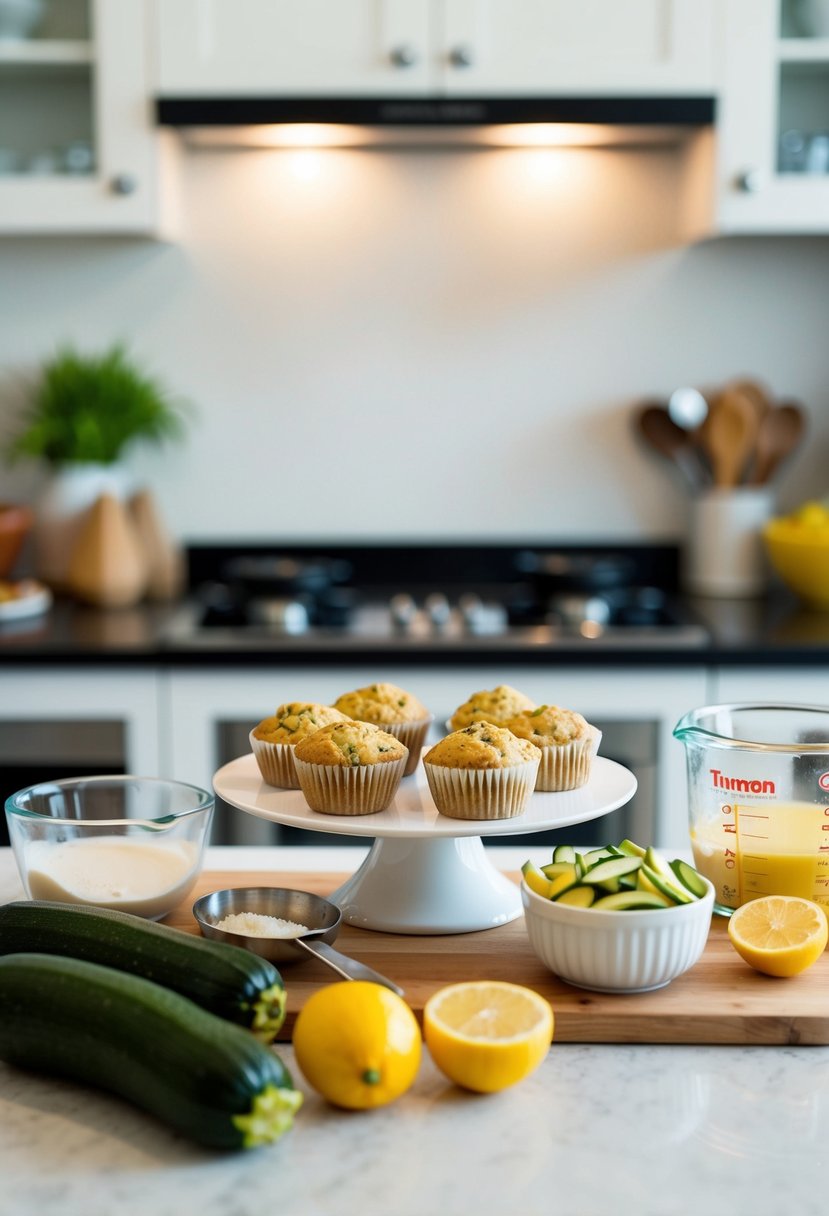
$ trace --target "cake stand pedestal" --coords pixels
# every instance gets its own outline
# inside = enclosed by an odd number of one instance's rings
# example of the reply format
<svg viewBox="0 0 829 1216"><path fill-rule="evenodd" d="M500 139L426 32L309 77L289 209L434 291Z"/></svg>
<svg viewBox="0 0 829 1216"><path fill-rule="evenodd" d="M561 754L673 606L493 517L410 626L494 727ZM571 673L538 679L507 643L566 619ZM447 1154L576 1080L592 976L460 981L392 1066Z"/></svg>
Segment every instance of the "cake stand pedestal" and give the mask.
<svg viewBox="0 0 829 1216"><path fill-rule="evenodd" d="M589 783L578 790L555 793L534 793L524 814L505 820L457 820L440 815L433 802L422 767L402 782L389 808L374 815L325 815L310 810L300 790L279 790L264 783L252 754L233 760L216 773L213 786L217 795L238 809L276 823L337 834L375 838L363 865L329 897L341 908L345 921L363 928L396 933L421 935L472 932L507 923L523 914L519 888L496 869L487 858L482 839L578 825L601 816L627 803L636 792L636 777L626 768L601 756L594 759Z"/></svg>

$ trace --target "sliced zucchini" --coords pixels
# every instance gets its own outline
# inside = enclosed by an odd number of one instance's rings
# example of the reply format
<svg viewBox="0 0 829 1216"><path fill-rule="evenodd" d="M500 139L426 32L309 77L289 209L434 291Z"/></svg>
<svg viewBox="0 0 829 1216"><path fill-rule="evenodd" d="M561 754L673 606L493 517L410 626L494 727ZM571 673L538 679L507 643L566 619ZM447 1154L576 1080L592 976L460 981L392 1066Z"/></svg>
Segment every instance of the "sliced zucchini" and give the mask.
<svg viewBox="0 0 829 1216"><path fill-rule="evenodd" d="M642 884L644 889L661 894L667 898L674 904L681 904L694 902L694 897L685 889L680 887L677 881L668 882L662 874L644 864L641 872L646 882Z"/></svg>
<svg viewBox="0 0 829 1216"><path fill-rule="evenodd" d="M541 866L541 871L548 879L553 880L563 873L570 873L575 867L575 860L568 862L553 862Z"/></svg>
<svg viewBox="0 0 829 1216"><path fill-rule="evenodd" d="M658 889L669 896L677 903L686 903L691 902L695 899L682 882L678 880L674 872L664 857L655 848L650 847L647 851L643 861L643 865L653 871L661 879L661 884L655 883ZM653 876L649 875L653 881Z"/></svg>
<svg viewBox="0 0 829 1216"><path fill-rule="evenodd" d="M639 858L631 857L612 857L603 859L588 869L583 880L593 885L600 885L611 880L617 880L623 876L635 872L641 867L642 863Z"/></svg>
<svg viewBox="0 0 829 1216"><path fill-rule="evenodd" d="M550 899L553 883L532 861L528 860L521 867L522 876L529 889L543 898Z"/></svg>
<svg viewBox="0 0 829 1216"><path fill-rule="evenodd" d="M285 1018L286 994L279 972L270 962L240 947L199 937L123 912L78 905L36 901L19 901L0 906L0 956L25 951L83 959L149 979L177 992L217 1015L247 1027L267 1042L274 1040Z"/></svg>
<svg viewBox="0 0 829 1216"><path fill-rule="evenodd" d="M672 870L678 879L688 891L698 899L706 895L708 889L700 874L692 867L682 859L675 859L670 864Z"/></svg>
<svg viewBox="0 0 829 1216"><path fill-rule="evenodd" d="M567 867L567 871L560 874L552 880L550 899L557 900L560 895L574 887L579 881L578 873L575 865Z"/></svg>
<svg viewBox="0 0 829 1216"><path fill-rule="evenodd" d="M565 862L573 864L576 859L576 851L572 846L566 845L560 845L555 847L552 858L553 863Z"/></svg>
<svg viewBox="0 0 829 1216"><path fill-rule="evenodd" d="M629 839L624 839L618 846L619 851L624 854L641 858L644 858L647 850Z"/></svg>
<svg viewBox="0 0 829 1216"><path fill-rule="evenodd" d="M640 890L635 891L623 891L602 897L591 905L593 909L604 911L620 911L671 907L671 901L657 893L652 893Z"/></svg>
<svg viewBox="0 0 829 1216"><path fill-rule="evenodd" d="M294 1089L290 1074L275 1053L248 1032L212 1014L167 988L127 973L74 958L18 952L0 958L0 1058L11 1064L88 1083L119 1095L204 1145L226 1149L249 1148L276 1140L290 1127L303 1096Z"/></svg>
<svg viewBox="0 0 829 1216"><path fill-rule="evenodd" d="M576 885L560 895L556 901L557 903L571 906L584 907L588 907L592 905L596 897L594 889L590 886Z"/></svg>
<svg viewBox="0 0 829 1216"><path fill-rule="evenodd" d="M605 846L592 850L588 852L583 856L588 868L607 858L619 855L614 853L609 846Z"/></svg>

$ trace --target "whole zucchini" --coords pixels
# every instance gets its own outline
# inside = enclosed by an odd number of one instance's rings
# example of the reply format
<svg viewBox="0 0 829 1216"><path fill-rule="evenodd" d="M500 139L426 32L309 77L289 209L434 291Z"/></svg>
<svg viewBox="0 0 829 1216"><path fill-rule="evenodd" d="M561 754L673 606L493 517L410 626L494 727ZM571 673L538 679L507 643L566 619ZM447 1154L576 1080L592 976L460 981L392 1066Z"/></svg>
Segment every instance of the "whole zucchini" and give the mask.
<svg viewBox="0 0 829 1216"><path fill-rule="evenodd" d="M246 1031L204 1010L178 994L142 978L77 959L21 952L0 958L0 1058L11 1064L88 1083L116 1093L206 1146L227 1149L249 1148L274 1141L289 1128L302 1099L287 1070L275 1053Z"/></svg>
<svg viewBox="0 0 829 1216"><path fill-rule="evenodd" d="M17 901L0 906L0 956L24 951L78 958L134 974L175 990L212 1013L249 1028L266 1043L274 1040L285 1019L286 993L279 973L273 964L243 948L202 938L124 912L43 901Z"/></svg>

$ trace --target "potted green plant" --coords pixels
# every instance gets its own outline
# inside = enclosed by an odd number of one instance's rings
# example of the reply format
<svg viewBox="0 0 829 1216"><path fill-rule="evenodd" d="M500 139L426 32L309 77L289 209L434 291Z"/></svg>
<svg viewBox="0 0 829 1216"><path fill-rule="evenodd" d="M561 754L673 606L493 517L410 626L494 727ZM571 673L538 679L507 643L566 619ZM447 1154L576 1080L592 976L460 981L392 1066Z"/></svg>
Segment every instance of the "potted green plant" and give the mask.
<svg viewBox="0 0 829 1216"><path fill-rule="evenodd" d="M6 456L12 461L28 458L41 460L49 467L51 476L38 506L35 533L35 558L38 576L56 586L61 586L72 545L85 512L101 494L109 493L123 499L127 491L124 459L128 449L142 441L157 444L183 437L185 426L184 408L157 379L142 370L119 343L97 355L85 355L70 347L64 347L45 363L22 411L17 431L6 445Z"/></svg>

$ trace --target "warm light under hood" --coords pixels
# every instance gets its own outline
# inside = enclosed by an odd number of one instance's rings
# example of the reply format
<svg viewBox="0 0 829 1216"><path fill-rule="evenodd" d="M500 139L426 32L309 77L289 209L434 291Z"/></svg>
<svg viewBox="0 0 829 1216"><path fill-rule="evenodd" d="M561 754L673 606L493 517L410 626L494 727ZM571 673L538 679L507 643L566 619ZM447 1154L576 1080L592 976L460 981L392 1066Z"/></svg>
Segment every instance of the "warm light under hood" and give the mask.
<svg viewBox="0 0 829 1216"><path fill-rule="evenodd" d="M497 98L368 98L162 97L157 102L158 124L179 128L189 145L214 147L475 146L583 146L674 141L714 121L715 101L709 97Z"/></svg>

